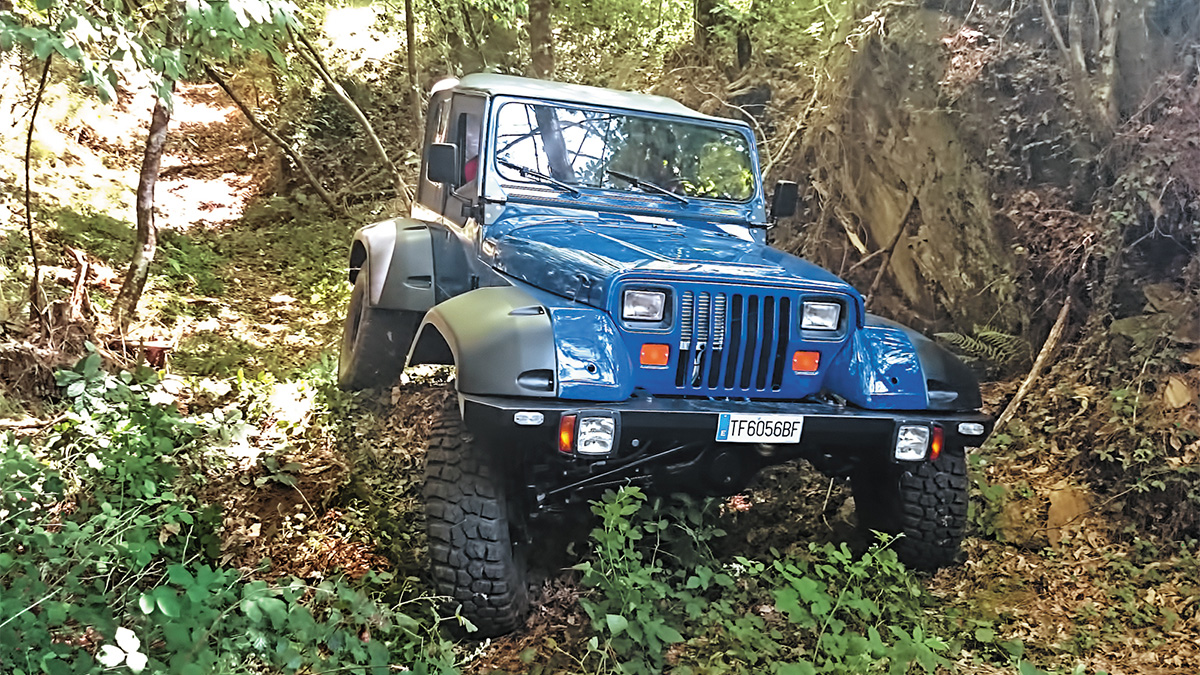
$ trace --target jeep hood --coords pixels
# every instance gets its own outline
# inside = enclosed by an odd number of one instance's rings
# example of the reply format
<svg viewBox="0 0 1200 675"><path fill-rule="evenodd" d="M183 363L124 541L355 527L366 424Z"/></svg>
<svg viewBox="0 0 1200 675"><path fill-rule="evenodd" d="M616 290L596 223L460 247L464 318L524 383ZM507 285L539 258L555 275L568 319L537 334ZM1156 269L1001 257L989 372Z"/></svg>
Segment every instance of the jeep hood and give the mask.
<svg viewBox="0 0 1200 675"><path fill-rule="evenodd" d="M670 221L654 222L633 219L559 220L555 219L507 228L484 243L484 255L496 270L547 291L602 308L615 280L621 277L673 280L726 280L736 285L749 282L855 294L852 287L818 266L746 238L741 228L709 224L678 224Z"/></svg>

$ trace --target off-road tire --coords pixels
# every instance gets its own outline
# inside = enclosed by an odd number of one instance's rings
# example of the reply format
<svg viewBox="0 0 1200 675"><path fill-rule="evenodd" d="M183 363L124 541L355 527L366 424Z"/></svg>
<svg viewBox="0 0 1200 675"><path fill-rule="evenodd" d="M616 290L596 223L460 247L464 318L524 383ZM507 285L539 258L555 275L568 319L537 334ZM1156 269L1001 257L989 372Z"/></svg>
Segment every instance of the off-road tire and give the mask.
<svg viewBox="0 0 1200 675"><path fill-rule="evenodd" d="M491 637L507 633L521 626L528 607L525 560L515 554L510 525L515 514L510 511L508 484L493 452L475 439L462 422L456 399L452 397L434 422L427 449L424 497L432 575L438 593L448 597L478 629L471 637Z"/></svg>
<svg viewBox="0 0 1200 675"><path fill-rule="evenodd" d="M860 468L852 477L852 488L860 527L866 531L876 530L890 534L903 534L892 545L900 560L910 567L923 570L933 570L957 563L967 519L968 487L965 455L944 452L936 461L910 462Z"/></svg>
<svg viewBox="0 0 1200 675"><path fill-rule="evenodd" d="M338 367L338 385L343 390L352 391L389 386L397 382L421 317L420 313L371 307L367 297L368 276L364 269L357 277L352 292L343 331Z"/></svg>

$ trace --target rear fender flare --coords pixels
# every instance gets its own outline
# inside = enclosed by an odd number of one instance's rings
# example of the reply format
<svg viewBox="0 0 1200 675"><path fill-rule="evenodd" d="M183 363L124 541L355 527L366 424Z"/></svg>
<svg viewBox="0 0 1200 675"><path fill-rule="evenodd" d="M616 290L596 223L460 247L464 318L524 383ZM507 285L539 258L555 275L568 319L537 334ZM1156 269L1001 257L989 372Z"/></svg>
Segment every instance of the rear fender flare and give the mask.
<svg viewBox="0 0 1200 675"><path fill-rule="evenodd" d="M402 217L383 221L363 227L355 233L350 254L349 279L352 284L364 270L369 280L367 300L372 307L421 312L428 310L434 303L434 266L432 240L428 225L420 221Z"/></svg>

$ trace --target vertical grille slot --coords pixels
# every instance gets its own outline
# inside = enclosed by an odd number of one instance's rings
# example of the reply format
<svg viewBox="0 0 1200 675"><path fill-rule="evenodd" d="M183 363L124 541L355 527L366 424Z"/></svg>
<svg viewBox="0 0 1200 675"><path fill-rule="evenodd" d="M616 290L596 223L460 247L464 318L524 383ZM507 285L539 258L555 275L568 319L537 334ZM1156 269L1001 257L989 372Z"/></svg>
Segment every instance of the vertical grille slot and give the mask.
<svg viewBox="0 0 1200 675"><path fill-rule="evenodd" d="M713 312L712 343L707 388L714 389L719 386L723 351L725 341L727 317L726 312L727 299L725 294L715 294L714 299Z"/></svg>
<svg viewBox="0 0 1200 675"><path fill-rule="evenodd" d="M744 332L744 297L737 293L732 300L730 327L730 343L727 353L724 383L725 389L732 389L735 385L737 374L737 369Z"/></svg>
<svg viewBox="0 0 1200 675"><path fill-rule="evenodd" d="M700 388L702 384L704 370L709 361L707 351L709 347L709 339L711 332L711 297L709 293L703 292L699 294L696 306L696 335L692 362L689 368L689 380L691 388Z"/></svg>
<svg viewBox="0 0 1200 675"><path fill-rule="evenodd" d="M790 328L792 320L790 297L781 297L779 301L779 327L778 331L779 339L777 346L774 368L772 375L771 386L772 391L779 391L782 387L784 371L787 366L787 350L790 339Z"/></svg>
<svg viewBox="0 0 1200 675"><path fill-rule="evenodd" d="M762 321L760 333L762 341L760 356L756 361L757 366L756 389L762 390L767 387L767 376L774 353L772 348L777 331L775 308L775 297L768 296L763 298Z"/></svg>
<svg viewBox="0 0 1200 675"><path fill-rule="evenodd" d="M680 303L680 324L681 328L679 349L677 358L676 387L683 387L691 359L691 347L693 339L694 317L694 294L690 291L686 291L681 294Z"/></svg>
<svg viewBox="0 0 1200 675"><path fill-rule="evenodd" d="M759 296L749 296L743 328L745 335L746 344L741 366L740 388L749 390L754 369L754 363L757 356L759 325Z"/></svg>

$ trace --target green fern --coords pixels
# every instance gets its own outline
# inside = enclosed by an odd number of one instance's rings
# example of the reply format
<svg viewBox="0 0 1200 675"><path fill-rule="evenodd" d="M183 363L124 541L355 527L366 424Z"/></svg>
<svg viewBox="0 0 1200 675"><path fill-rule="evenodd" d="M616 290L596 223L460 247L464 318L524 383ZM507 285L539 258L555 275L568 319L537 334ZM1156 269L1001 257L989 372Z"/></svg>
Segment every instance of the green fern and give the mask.
<svg viewBox="0 0 1200 675"><path fill-rule="evenodd" d="M968 361L981 360L997 367L1009 366L1028 358L1030 351L1029 345L1023 338L996 330L992 327L974 325L972 336L954 332L935 333L935 336L949 345Z"/></svg>

